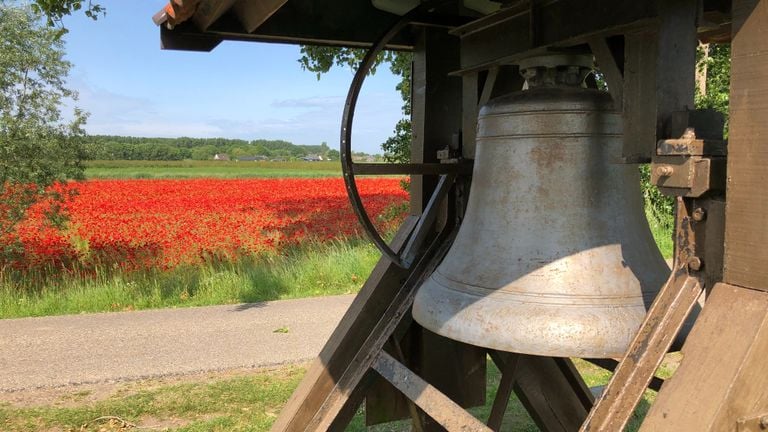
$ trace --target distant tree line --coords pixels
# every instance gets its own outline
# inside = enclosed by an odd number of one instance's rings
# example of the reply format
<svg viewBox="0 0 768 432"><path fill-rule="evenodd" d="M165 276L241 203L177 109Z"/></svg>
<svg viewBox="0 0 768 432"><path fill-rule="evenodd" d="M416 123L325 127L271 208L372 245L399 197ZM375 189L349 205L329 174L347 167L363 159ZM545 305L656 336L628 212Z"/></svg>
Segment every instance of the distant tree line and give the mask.
<svg viewBox="0 0 768 432"><path fill-rule="evenodd" d="M324 142L319 145L299 145L283 140L269 140L263 139L251 140L216 138L152 138L98 135L88 137L85 146L86 159L95 160L212 160L216 154L227 154L231 159L259 156L271 159L284 159L289 160L314 155L333 160L339 160L339 150L332 149Z"/></svg>

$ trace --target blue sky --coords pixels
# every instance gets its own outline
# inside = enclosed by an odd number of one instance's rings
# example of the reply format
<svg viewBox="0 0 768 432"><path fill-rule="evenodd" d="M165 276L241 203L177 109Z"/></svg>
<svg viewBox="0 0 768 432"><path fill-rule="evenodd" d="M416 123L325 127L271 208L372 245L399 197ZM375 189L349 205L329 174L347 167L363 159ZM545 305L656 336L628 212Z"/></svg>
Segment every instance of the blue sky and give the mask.
<svg viewBox="0 0 768 432"><path fill-rule="evenodd" d="M209 53L166 51L160 49L159 30L151 20L152 15L163 7L164 1L147 0L133 1L101 0L108 14L94 22L79 14L65 18L64 24L69 30L66 40L67 57L73 64L69 79L70 88L79 92L80 98L76 105L91 113L86 129L89 133L154 137L217 137L249 139L283 139L298 144L319 144L324 141L337 149L341 114L352 72L347 69L336 68L318 80L315 74L301 69L297 61L300 55L298 46L247 42L224 42ZM379 153L381 143L391 134L396 122L401 116L401 99L394 87L398 81L386 67L380 67L375 75L368 78L359 102L354 125L353 146L356 151Z"/></svg>

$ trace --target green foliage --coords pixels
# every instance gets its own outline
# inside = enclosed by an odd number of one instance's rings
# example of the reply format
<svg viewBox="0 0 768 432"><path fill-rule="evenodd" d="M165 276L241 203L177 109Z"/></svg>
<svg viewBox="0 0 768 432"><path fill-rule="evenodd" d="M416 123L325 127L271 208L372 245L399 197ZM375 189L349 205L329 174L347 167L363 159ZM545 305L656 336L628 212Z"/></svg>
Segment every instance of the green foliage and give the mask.
<svg viewBox="0 0 768 432"><path fill-rule="evenodd" d="M394 135L388 138L382 145L382 149L384 152L384 157L387 162L398 163L409 163L410 157L412 136L411 129L411 121L403 117L395 126Z"/></svg>
<svg viewBox="0 0 768 432"><path fill-rule="evenodd" d="M173 138L155 138L112 136L89 136L86 145L86 159L93 160L178 161L190 159L197 160L212 160L215 154L224 153L233 158L255 156L264 156L268 158L278 158L287 160L299 158L313 154L332 157L332 151L336 152L335 160L338 160L338 151L331 150L325 142L318 145L299 145L283 140L271 140L259 139L250 141L239 139L211 138L191 138L187 137Z"/></svg>
<svg viewBox="0 0 768 432"><path fill-rule="evenodd" d="M39 17L28 7L12 6L0 1L0 194L3 198L0 204L0 236L12 239L17 226L25 218L27 210L36 203L43 201L49 203L46 212L52 222L61 222L60 204L64 198L52 185L83 177L82 156L83 125L87 116L76 108L70 117L62 114L62 105L69 100L75 100L77 95L65 87L65 83L71 64L64 59L64 47L57 31L41 24ZM5 250L0 252L5 255L13 251Z"/></svg>
<svg viewBox="0 0 768 432"><path fill-rule="evenodd" d="M729 110L730 66L730 58L731 52L730 45L726 44L709 44L700 46L697 53L698 61L697 67L700 73L706 72L706 80L705 85L707 91L703 94L697 87L696 96L696 107L701 109L708 108L714 109L720 112L728 118Z"/></svg>
<svg viewBox="0 0 768 432"><path fill-rule="evenodd" d="M641 182L641 189L645 203L646 211L653 220L652 221L658 222L663 228L672 230L673 221L674 200L670 197L661 194L658 188L653 185L650 180L650 165L644 164L639 167Z"/></svg>
<svg viewBox="0 0 768 432"><path fill-rule="evenodd" d="M412 54L407 52L384 51L380 53L370 73L373 74L381 63L388 63L392 73L401 77L401 81L397 84L396 89L400 92L403 102L402 111L406 118L399 120L394 129L394 135L386 140L382 145L385 155L385 160L389 162L406 163L410 161L411 129L411 122L408 118L411 114L411 72ZM302 56L299 61L303 69L316 73L318 79L334 66L347 67L355 71L365 55L366 50L354 48L342 48L318 46L302 46L301 50Z"/></svg>
<svg viewBox="0 0 768 432"><path fill-rule="evenodd" d="M82 0L35 0L30 6L34 12L39 15L45 15L48 26L53 26L57 24L61 24L63 17L71 14L73 12L80 11L85 5L84 14L95 21L100 16L106 15L106 11L101 5L90 0L86 2Z"/></svg>

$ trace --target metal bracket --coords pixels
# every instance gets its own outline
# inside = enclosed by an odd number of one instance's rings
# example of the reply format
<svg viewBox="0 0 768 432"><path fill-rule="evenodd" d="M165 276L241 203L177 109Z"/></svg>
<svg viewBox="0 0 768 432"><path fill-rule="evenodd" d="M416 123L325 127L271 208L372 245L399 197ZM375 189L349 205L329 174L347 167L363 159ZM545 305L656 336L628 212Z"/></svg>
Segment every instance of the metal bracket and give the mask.
<svg viewBox="0 0 768 432"><path fill-rule="evenodd" d="M673 113L670 123L671 134L680 138L658 140L656 154L652 162L651 181L666 195L693 198L699 197L710 191L725 191L727 142L722 139L722 121L717 121L723 116L718 113L710 110L702 111L686 111ZM720 136L718 136L718 126L720 131Z"/></svg>
<svg viewBox="0 0 768 432"><path fill-rule="evenodd" d="M763 432L768 431L768 412L763 414L749 418L741 418L737 420L737 432Z"/></svg>
<svg viewBox="0 0 768 432"><path fill-rule="evenodd" d="M696 198L710 191L725 191L725 176L726 162L724 157L679 156L662 156L654 158L652 165L651 180L665 195Z"/></svg>

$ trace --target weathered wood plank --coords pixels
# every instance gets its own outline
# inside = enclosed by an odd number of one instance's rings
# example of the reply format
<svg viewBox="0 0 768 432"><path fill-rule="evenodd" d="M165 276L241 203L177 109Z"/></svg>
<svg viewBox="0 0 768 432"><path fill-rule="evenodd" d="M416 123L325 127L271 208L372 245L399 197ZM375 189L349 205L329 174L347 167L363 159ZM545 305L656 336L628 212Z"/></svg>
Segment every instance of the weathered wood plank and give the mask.
<svg viewBox="0 0 768 432"><path fill-rule="evenodd" d="M768 290L768 229L768 195L765 191L768 180L768 100L768 0L736 0L734 4L730 108L730 121L727 175L728 174L725 239L725 260L724 281L731 284L764 290Z"/></svg>
<svg viewBox="0 0 768 432"><path fill-rule="evenodd" d="M622 154L624 162L629 163L649 162L655 149L656 137L656 87L657 67L656 63L658 40L658 33L652 29L630 33L625 36L625 59L622 97L623 101L624 138Z"/></svg>
<svg viewBox="0 0 768 432"><path fill-rule="evenodd" d="M308 423L346 368L359 347L368 336L396 294L400 284L400 280L406 276L407 272L391 263L388 259L382 258L377 265L324 347L283 409L272 429L274 431L303 430L298 425ZM392 246L398 251L418 221L417 217L409 217L392 242Z"/></svg>
<svg viewBox="0 0 768 432"><path fill-rule="evenodd" d="M575 432L585 419L593 403L593 396L569 359L534 356L491 351L490 355L499 368L503 369L511 360L512 356L519 356L515 375L514 390L519 399L540 429L546 432Z"/></svg>
<svg viewBox="0 0 768 432"><path fill-rule="evenodd" d="M257 1L247 0L240 0L235 4L234 9L246 32L251 33L255 30L268 19L288 1L286 0L261 0Z"/></svg>
<svg viewBox="0 0 768 432"><path fill-rule="evenodd" d="M392 384L432 418L449 431L467 431L490 432L490 429L430 384L407 368L385 352L381 352L373 367L379 374Z"/></svg>
<svg viewBox="0 0 768 432"><path fill-rule="evenodd" d="M678 269L658 294L638 332L624 357L616 369L602 396L581 428L580 432L618 431L623 430L656 371L673 342L680 328L699 298L702 288L698 279L688 276L686 272Z"/></svg>
<svg viewBox="0 0 768 432"><path fill-rule="evenodd" d="M649 411L640 432L673 431L689 431L736 432L736 422L739 417L762 414L768 414L768 378L765 361L768 356L768 293L718 283L713 289L705 307L682 349L683 359L673 377L667 380Z"/></svg>

